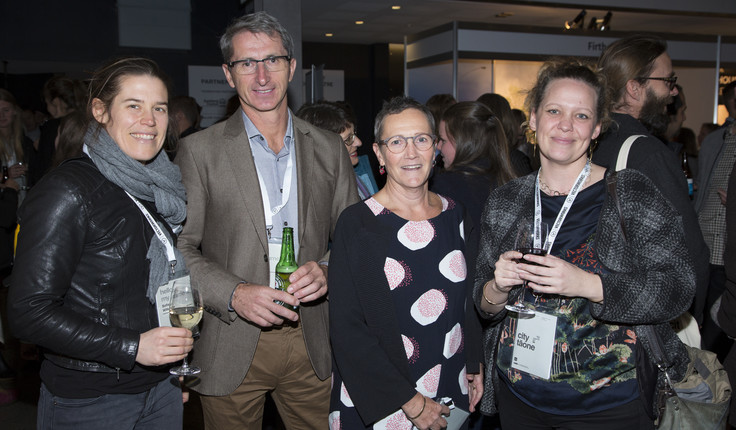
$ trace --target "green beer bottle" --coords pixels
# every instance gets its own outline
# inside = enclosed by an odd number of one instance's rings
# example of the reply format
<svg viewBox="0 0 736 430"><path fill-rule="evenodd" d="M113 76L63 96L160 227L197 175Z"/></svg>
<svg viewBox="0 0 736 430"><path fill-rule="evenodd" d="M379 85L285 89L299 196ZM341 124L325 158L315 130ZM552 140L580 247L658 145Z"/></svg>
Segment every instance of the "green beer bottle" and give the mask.
<svg viewBox="0 0 736 430"><path fill-rule="evenodd" d="M276 288L283 291L286 291L290 284L289 277L298 267L295 259L295 255L293 239L293 227L284 227L283 230L281 251L280 258L276 266L275 273L275 278ZM298 310L298 306L292 306L279 300L274 302L296 312Z"/></svg>

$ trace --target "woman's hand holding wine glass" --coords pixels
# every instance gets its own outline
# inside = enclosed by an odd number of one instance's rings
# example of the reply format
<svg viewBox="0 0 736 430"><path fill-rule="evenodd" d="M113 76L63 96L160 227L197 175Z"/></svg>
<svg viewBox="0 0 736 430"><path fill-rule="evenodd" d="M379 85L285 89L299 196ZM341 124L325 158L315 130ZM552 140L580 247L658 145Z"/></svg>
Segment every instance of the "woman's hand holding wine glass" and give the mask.
<svg viewBox="0 0 736 430"><path fill-rule="evenodd" d="M202 319L203 311L203 305L200 293L197 289L191 287L189 280L184 281L176 281L173 286L170 304L170 310L169 315L172 326L188 329L189 335L191 338L191 330L195 328ZM170 369L170 374L181 376L194 375L200 373L201 369L197 367L188 365L186 353L183 358L183 362L181 366Z"/></svg>
<svg viewBox="0 0 736 430"><path fill-rule="evenodd" d="M531 288L537 293L550 294L555 294L568 297L582 297L594 302L601 302L603 298L603 291L601 279L598 275L586 271L557 257L548 255L541 256L526 254L519 265L519 277Z"/></svg>

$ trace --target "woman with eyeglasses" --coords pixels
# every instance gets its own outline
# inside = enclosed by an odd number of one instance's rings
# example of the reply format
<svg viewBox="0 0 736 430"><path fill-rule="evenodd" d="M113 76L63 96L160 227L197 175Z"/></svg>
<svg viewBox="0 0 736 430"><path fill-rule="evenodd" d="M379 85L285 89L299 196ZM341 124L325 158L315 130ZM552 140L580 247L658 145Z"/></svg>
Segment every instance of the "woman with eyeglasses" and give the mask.
<svg viewBox="0 0 736 430"><path fill-rule="evenodd" d="M465 309L472 309L468 269L473 263L466 260L466 250L472 247L476 236L461 204L428 190L428 179L434 163L435 141L433 116L425 106L410 98L398 97L384 104L375 121L376 142L373 149L386 176L386 185L372 197L345 210L337 223L330 259L330 328L333 351L333 385L330 412L330 428L416 428L437 430L446 427L450 410L442 398L451 398L456 408L451 414L460 415L459 409L472 412L481 395L479 323L473 311L466 315Z"/></svg>
<svg viewBox="0 0 736 430"><path fill-rule="evenodd" d="M350 105L344 102L337 102L321 101L311 104L305 104L297 111L296 116L308 122L317 127L339 134L348 152L355 174L359 196L362 201L374 194L378 189L367 155L358 156L358 148L362 146L362 142L357 135L355 116Z"/></svg>

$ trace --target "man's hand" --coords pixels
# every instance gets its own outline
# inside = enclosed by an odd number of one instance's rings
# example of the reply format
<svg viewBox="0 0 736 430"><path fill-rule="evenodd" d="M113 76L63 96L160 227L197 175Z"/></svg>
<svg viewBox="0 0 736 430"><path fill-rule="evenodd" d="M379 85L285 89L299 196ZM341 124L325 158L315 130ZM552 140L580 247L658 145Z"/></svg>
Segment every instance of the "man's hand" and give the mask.
<svg viewBox="0 0 736 430"><path fill-rule="evenodd" d="M240 317L257 325L265 328L283 324L284 320L297 321L299 316L296 312L289 310L273 301L278 300L294 306L299 306L299 300L289 293L262 285L241 283L237 286L232 298L231 306Z"/></svg>
<svg viewBox="0 0 736 430"><path fill-rule="evenodd" d="M301 302L310 302L319 299L327 294L327 267L319 264L313 261L304 264L291 274L289 280L291 284L288 288L288 292L292 294Z"/></svg>

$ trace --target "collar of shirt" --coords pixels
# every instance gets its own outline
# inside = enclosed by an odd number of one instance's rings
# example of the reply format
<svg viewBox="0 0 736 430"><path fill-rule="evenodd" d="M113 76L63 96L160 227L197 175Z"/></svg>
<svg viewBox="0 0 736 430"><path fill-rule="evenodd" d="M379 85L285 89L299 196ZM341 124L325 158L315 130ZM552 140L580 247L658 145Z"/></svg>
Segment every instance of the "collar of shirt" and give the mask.
<svg viewBox="0 0 736 430"><path fill-rule="evenodd" d="M262 134L244 112L242 112L244 127L251 145L256 144L260 145L265 151L272 153L274 152L270 149L266 140ZM294 135L292 113L290 109L288 111L288 122L286 132L284 138L284 149L280 152L284 154L289 154L292 149L292 147L294 140ZM285 148L287 151L283 152Z"/></svg>

